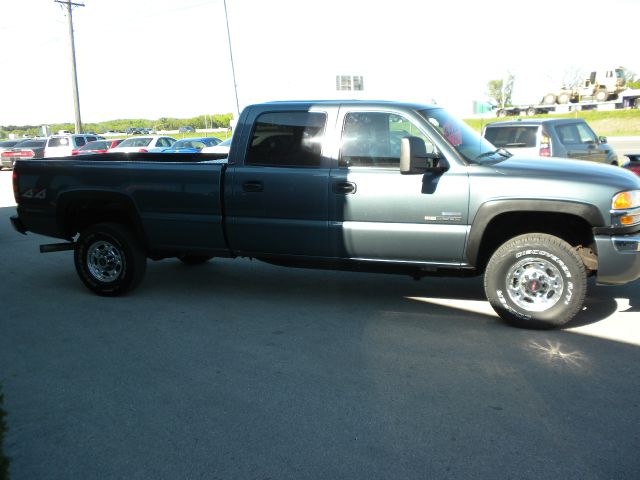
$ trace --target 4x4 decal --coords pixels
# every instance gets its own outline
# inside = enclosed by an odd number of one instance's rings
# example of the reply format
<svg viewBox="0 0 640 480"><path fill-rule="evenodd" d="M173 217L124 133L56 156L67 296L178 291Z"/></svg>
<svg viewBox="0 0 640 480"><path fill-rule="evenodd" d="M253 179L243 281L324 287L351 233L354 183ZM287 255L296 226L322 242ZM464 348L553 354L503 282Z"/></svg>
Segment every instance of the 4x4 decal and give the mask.
<svg viewBox="0 0 640 480"><path fill-rule="evenodd" d="M25 192L22 195L23 198L31 198L42 199L46 198L46 189L37 190L33 189L30 189Z"/></svg>

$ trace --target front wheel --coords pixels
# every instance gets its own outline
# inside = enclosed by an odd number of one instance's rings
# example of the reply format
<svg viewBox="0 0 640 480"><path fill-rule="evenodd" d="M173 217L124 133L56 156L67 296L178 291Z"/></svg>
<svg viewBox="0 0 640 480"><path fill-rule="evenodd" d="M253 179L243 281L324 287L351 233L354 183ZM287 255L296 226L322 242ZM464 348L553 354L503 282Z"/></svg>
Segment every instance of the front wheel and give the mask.
<svg viewBox="0 0 640 480"><path fill-rule="evenodd" d="M493 254L486 268L484 283L486 296L491 305L501 318L516 327L539 329L555 328L566 324L582 309L587 287L586 270L580 256L568 243L555 236L538 233L520 235L508 241Z"/></svg>
<svg viewBox="0 0 640 480"><path fill-rule="evenodd" d="M76 270L83 283L92 291L102 296L117 296L132 290L141 282L146 270L146 257L138 242L130 230L122 225L114 223L101 223L91 226L82 232L77 242L74 257Z"/></svg>

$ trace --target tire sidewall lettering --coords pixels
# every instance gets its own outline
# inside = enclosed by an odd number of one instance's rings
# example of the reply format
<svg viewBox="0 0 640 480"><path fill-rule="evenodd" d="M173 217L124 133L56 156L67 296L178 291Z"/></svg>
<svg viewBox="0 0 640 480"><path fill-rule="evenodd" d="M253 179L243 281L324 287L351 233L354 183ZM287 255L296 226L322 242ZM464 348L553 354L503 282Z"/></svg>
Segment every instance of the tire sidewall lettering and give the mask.
<svg viewBox="0 0 640 480"><path fill-rule="evenodd" d="M496 289L496 294L503 307L512 314L523 320L530 320L532 317L517 310L512 307L505 297L502 290Z"/></svg>
<svg viewBox="0 0 640 480"><path fill-rule="evenodd" d="M550 253L545 250L541 249L526 249L528 250L520 251L515 253L515 258L519 260L520 259L526 256L537 256L535 255L546 257L550 259L556 263L560 267L567 278L572 278L571 272L567 265L561 259L555 255Z"/></svg>

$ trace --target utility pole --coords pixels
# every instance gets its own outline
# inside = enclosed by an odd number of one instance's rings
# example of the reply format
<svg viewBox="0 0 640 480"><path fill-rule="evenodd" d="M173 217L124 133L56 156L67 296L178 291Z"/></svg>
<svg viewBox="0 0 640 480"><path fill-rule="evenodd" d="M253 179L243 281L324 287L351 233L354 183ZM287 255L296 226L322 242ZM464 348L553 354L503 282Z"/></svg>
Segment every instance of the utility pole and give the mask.
<svg viewBox="0 0 640 480"><path fill-rule="evenodd" d="M228 18L226 0L223 0L225 13L225 17L228 37L228 41L230 53L230 57L232 72L234 88L236 103L237 111L236 109L237 113L236 122L240 113L238 95L237 90L237 86L234 65L232 50Z"/></svg>
<svg viewBox="0 0 640 480"><path fill-rule="evenodd" d="M81 3L75 3L70 0L53 0L55 2L66 6L71 49L72 77L75 120L75 133L82 133L82 126L80 114L80 110L79 95L77 77L74 36L72 14L72 6L80 6L84 7L85 5Z"/></svg>

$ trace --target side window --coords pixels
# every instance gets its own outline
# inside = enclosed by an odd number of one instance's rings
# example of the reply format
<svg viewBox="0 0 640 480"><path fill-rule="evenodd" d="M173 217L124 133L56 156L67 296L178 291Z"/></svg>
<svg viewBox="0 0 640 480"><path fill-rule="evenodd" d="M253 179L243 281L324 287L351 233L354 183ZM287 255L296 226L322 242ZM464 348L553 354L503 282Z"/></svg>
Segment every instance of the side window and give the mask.
<svg viewBox="0 0 640 480"><path fill-rule="evenodd" d="M568 125L563 125L556 127L559 139L564 144L576 144L580 143L580 139L579 139L577 130L574 124Z"/></svg>
<svg viewBox="0 0 640 480"><path fill-rule="evenodd" d="M434 151L432 142L410 121L399 115L382 112L350 112L345 117L342 135L341 153L339 163L340 167L365 167L399 168L400 150L402 138L409 136L418 136L426 142L428 152Z"/></svg>
<svg viewBox="0 0 640 480"><path fill-rule="evenodd" d="M321 152L326 120L326 114L318 112L276 112L261 114L256 121L252 139L248 152L246 160L247 165L253 165L283 167L320 167L322 160Z"/></svg>
<svg viewBox="0 0 640 480"><path fill-rule="evenodd" d="M577 124L576 126L579 137L581 143L592 143L598 141L595 134L588 125L584 124Z"/></svg>
<svg viewBox="0 0 640 480"><path fill-rule="evenodd" d="M86 141L84 137L77 137L75 138L76 142L76 144L79 148L80 147L86 144Z"/></svg>

